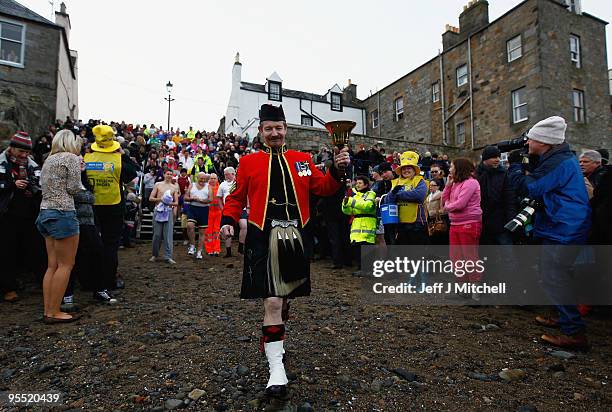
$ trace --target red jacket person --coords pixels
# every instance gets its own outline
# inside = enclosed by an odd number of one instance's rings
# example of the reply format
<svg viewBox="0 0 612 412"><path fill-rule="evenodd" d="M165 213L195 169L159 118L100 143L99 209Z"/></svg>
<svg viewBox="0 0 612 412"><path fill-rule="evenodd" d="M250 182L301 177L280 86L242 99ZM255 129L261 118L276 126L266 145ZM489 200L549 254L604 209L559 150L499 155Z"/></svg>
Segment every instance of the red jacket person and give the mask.
<svg viewBox="0 0 612 412"><path fill-rule="evenodd" d="M233 228L248 200L250 207L249 222L245 246L245 253L241 297L247 299L264 299L263 344L270 368L270 376L266 391L268 396L285 399L287 379L282 361L284 352L283 344L285 331L282 313L287 299L310 294L310 271L308 251L311 238L304 229L310 220L309 195L328 196L337 191L341 185L336 168L347 167L350 161L346 149L335 156L334 164L325 175L314 166L309 154L288 150L285 145L287 129L283 108L264 103L259 112L260 123L259 131L265 143L262 151L243 157L240 161L235 188L226 200L220 229L224 236L233 236Z"/></svg>

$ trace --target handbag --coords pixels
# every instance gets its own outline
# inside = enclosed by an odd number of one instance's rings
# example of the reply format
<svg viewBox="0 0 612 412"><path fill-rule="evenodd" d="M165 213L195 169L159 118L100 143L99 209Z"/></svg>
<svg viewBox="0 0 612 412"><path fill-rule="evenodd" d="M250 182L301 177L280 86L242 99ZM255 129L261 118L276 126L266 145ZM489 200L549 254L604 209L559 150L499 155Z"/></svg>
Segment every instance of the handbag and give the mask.
<svg viewBox="0 0 612 412"><path fill-rule="evenodd" d="M448 226L444 219L437 213L433 221L428 222L428 232L429 236L433 236L446 234L448 230Z"/></svg>

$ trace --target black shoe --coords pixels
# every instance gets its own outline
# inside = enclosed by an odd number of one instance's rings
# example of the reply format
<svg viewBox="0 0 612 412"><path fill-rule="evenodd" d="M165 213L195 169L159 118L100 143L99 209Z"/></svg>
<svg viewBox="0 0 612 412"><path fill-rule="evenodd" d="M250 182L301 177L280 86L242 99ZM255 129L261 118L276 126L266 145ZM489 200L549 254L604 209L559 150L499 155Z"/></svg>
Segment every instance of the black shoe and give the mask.
<svg viewBox="0 0 612 412"><path fill-rule="evenodd" d="M288 399L288 395L287 386L285 385L273 385L265 389L265 395L271 398L282 400L286 400Z"/></svg>
<svg viewBox="0 0 612 412"><path fill-rule="evenodd" d="M93 296L95 300L102 302L102 303L113 304L117 303L117 299L115 299L107 290L104 290L100 291L94 292Z"/></svg>

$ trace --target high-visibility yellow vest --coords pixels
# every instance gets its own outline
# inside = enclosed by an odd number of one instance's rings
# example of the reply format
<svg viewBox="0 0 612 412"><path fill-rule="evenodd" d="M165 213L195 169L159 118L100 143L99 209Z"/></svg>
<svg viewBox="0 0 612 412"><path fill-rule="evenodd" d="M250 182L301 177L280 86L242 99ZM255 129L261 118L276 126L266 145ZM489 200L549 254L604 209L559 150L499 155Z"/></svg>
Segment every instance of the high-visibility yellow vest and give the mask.
<svg viewBox="0 0 612 412"><path fill-rule="evenodd" d="M371 244L375 244L377 224L376 211L376 193L370 190L363 192L358 192L353 189L353 194L346 203L342 202L342 212L347 215L353 215L354 217L351 225L350 234L350 242L366 242Z"/></svg>
<svg viewBox="0 0 612 412"><path fill-rule="evenodd" d="M419 207L423 207L423 205L418 203L398 200L399 218L400 223L414 223L417 219ZM392 189L398 185L403 185L406 190L410 190L416 188L420 181L425 179L421 175L417 175L411 179L408 179L401 177L392 180ZM428 183L425 181L426 185Z"/></svg>
<svg viewBox="0 0 612 412"><path fill-rule="evenodd" d="M89 182L92 184L95 198L94 205L115 205L121 203L121 184L120 180L122 163L121 160L121 154L116 152L111 153L93 152L85 155L84 160L86 164L86 171Z"/></svg>

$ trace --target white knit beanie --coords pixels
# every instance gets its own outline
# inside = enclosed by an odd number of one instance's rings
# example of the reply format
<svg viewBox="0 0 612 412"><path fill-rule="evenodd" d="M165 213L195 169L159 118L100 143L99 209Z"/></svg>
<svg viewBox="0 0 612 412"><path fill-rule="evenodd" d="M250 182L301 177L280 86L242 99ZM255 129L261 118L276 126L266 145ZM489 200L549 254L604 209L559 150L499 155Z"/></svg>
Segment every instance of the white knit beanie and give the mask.
<svg viewBox="0 0 612 412"><path fill-rule="evenodd" d="M558 116L552 116L537 123L528 131L527 136L530 139L546 144L554 145L563 143L565 140L565 132L567 125L564 119Z"/></svg>

